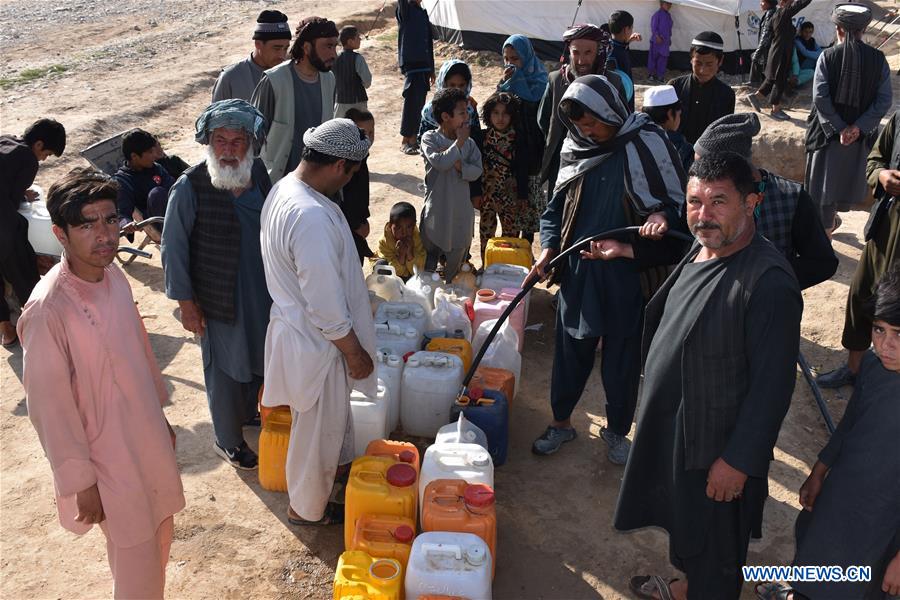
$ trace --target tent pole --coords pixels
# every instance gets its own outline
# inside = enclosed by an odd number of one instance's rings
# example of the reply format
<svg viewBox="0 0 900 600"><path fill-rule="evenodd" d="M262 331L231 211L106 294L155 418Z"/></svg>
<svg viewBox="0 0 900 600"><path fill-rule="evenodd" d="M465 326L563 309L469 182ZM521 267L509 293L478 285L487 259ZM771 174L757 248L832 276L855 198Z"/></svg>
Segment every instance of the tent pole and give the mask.
<svg viewBox="0 0 900 600"><path fill-rule="evenodd" d="M735 14L734 20L738 43L739 56L738 71L740 78L741 84L747 83L744 80L743 56L742 47L740 25L740 16Z"/></svg>
<svg viewBox="0 0 900 600"><path fill-rule="evenodd" d="M571 25L570 23L570 28L574 25L577 19L577 16L582 4L583 0L578 0L576 10L573 16L573 19Z"/></svg>

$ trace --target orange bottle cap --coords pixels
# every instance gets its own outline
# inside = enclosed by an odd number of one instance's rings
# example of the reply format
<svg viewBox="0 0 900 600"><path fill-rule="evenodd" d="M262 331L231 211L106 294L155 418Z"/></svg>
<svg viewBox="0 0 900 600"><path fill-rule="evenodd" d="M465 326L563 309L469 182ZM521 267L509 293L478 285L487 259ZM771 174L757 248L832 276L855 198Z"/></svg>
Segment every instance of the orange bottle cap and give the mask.
<svg viewBox="0 0 900 600"><path fill-rule="evenodd" d="M415 535L415 534L412 528L406 525L399 525L393 532L393 536L398 542L406 544L411 543Z"/></svg>
<svg viewBox="0 0 900 600"><path fill-rule="evenodd" d="M408 464L402 463L398 463L388 468L386 474L386 478L389 484L396 487L407 487L413 485L416 481L416 472L414 468Z"/></svg>
<svg viewBox="0 0 900 600"><path fill-rule="evenodd" d="M464 492L464 499L466 506L474 508L485 508L495 504L495 494L492 488L483 484L474 484L467 486Z"/></svg>

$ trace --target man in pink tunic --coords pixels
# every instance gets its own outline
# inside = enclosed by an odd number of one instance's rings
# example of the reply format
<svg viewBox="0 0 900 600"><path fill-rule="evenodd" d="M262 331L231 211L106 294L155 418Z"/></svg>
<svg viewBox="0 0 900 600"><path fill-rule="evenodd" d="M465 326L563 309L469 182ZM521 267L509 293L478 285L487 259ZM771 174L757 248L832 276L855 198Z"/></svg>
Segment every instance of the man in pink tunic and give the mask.
<svg viewBox="0 0 900 600"><path fill-rule="evenodd" d="M60 523L80 536L97 523L105 533L116 598L163 598L165 574L173 532L173 515L186 505L174 452L175 435L161 408L168 395L125 276L112 262L119 242L115 181L99 172L78 168L51 186L47 202L55 234L64 248L63 260L47 274L35 288L18 323L18 334L24 349L24 381L29 416L52 468Z"/></svg>

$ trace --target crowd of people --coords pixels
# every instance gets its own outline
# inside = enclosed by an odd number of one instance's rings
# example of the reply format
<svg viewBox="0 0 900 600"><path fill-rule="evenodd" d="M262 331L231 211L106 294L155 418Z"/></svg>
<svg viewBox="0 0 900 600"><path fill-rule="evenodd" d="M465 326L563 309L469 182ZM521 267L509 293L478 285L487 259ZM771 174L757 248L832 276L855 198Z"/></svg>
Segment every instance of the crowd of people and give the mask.
<svg viewBox="0 0 900 600"><path fill-rule="evenodd" d="M807 23L795 31L792 20L811 0L767 1L752 70L765 76L759 90L741 99L756 110L736 113L735 91L718 77L726 47L718 32L696 32L690 46L691 72L664 83L673 25L672 4L662 0L650 23L649 80L638 112L629 43L642 39L631 14L616 10L605 25L577 24L563 33L563 64L549 72L526 36L510 35L499 49L505 68L478 110L470 65L456 59L435 65L431 25L420 0L397 0L398 62L404 78L400 152L422 159L425 194L421 212L405 201L393 205L374 251L370 246L368 155L376 133L366 90L373 84L358 29L318 17L303 18L292 34L287 15L272 9L259 13L249 58L223 69L193 131L205 157L193 166L165 154L154 134L137 128L122 137L122 166L112 175L76 168L51 186L45 200L64 256L42 279L18 206L29 199L39 162L65 150L65 129L56 121L41 118L20 137L0 136L0 272L24 307L15 329L5 299L0 305L3 346L22 345L28 412L52 469L61 524L79 534L98 523L104 532L117 598L162 597L175 514L186 505L174 453L176 437L161 408L169 397L123 271L113 265L119 241L147 217L164 217L164 224L141 229L161 246L166 296L177 303L183 329L198 335L216 454L238 470L258 468L244 429L259 422L258 406L291 406L292 422L286 469L289 523L309 527L343 522L342 492L355 451L349 396L354 389L374 396L375 329L362 267L380 260L405 278L433 270L449 281L470 260L478 214L481 252L495 234L539 242L541 250L528 276L557 285L549 422L531 446L534 455L552 455L578 435L571 419L599 355L607 422L600 432L610 462L625 467L612 524L622 532L655 525L669 533L671 562L682 578L637 573L628 583L637 598L720 599L740 597L750 537L760 537L770 461L795 385L804 289L832 278L839 264L830 242L841 212L861 203L870 187L877 198L864 232L865 244L848 296L842 343L849 352L847 364L818 378L821 387L855 386L846 413L800 489L794 565L869 565L871 582L759 584L755 593L764 600L900 596L900 110L880 129L892 100L887 62L861 38L872 16L862 4L838 4L832 13L838 42L823 51ZM752 149L765 95L770 97L772 119L781 120L793 62L814 88L806 140L808 167L803 185L757 166ZM640 231L597 240L550 271L551 260L587 236L632 226Z"/></svg>

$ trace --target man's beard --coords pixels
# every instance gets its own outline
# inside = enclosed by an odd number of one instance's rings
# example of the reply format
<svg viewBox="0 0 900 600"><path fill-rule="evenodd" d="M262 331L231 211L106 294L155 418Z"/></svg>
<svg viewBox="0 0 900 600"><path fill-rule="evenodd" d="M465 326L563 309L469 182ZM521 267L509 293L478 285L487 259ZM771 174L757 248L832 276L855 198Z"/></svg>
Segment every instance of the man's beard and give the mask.
<svg viewBox="0 0 900 600"><path fill-rule="evenodd" d="M231 191L244 189L250 186L252 177L253 156L249 148L237 166L225 165L221 163L212 146L208 146L206 162L212 185L218 189Z"/></svg>
<svg viewBox="0 0 900 600"><path fill-rule="evenodd" d="M320 58L316 51L314 43L313 43L309 57L309 61L318 71L323 72L327 72L331 71L331 66L326 65L324 61Z"/></svg>

